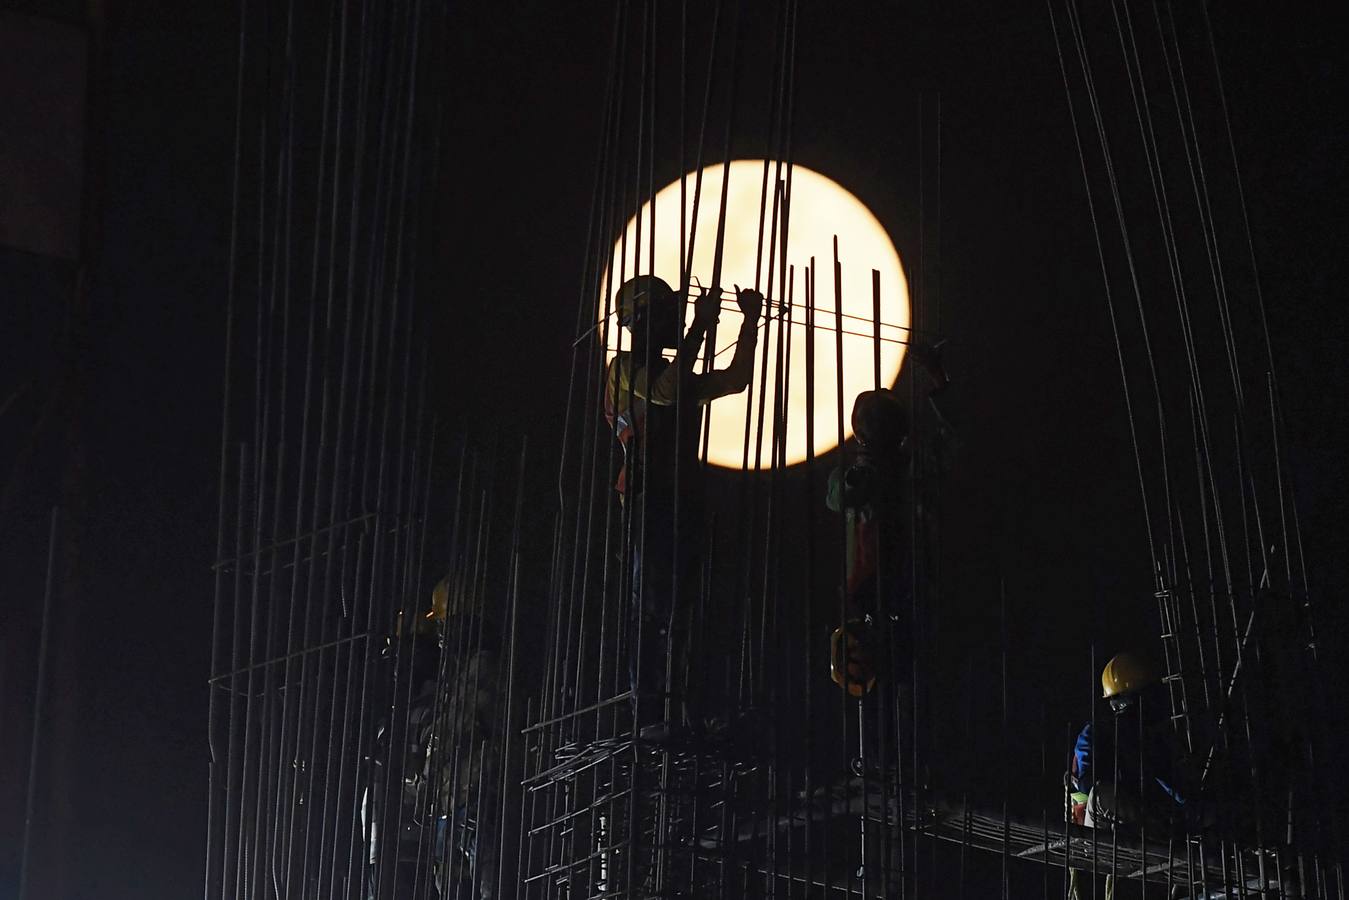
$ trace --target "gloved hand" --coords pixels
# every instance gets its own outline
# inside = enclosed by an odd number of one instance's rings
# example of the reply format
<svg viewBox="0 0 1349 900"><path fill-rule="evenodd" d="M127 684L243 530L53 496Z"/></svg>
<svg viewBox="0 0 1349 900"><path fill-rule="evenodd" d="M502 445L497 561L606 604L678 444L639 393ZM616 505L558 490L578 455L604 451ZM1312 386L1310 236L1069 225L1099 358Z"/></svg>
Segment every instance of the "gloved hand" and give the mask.
<svg viewBox="0 0 1349 900"><path fill-rule="evenodd" d="M747 324L756 325L761 314L764 298L758 291L751 289L741 289L737 287L737 303Z"/></svg>
<svg viewBox="0 0 1349 900"><path fill-rule="evenodd" d="M710 325L718 321L721 309L720 304L720 291L714 288L709 288L703 290L695 302L695 321L704 325Z"/></svg>
<svg viewBox="0 0 1349 900"><path fill-rule="evenodd" d="M1085 825L1085 818L1088 794L1078 791L1076 782L1071 773L1064 772L1065 804L1068 820L1079 826Z"/></svg>

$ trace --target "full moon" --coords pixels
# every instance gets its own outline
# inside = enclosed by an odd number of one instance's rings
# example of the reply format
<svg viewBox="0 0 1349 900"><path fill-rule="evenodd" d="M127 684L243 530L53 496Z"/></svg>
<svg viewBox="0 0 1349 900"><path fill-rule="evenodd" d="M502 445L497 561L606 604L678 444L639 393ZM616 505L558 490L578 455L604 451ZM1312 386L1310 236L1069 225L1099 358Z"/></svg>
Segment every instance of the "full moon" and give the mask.
<svg viewBox="0 0 1349 900"><path fill-rule="evenodd" d="M755 464L758 424L763 414L763 438L757 456L760 468L770 467L772 423L782 369L788 374L785 392L787 466L806 459L806 415L814 418L814 455L825 454L838 445L838 362L836 344L834 241L837 236L841 274L843 414L845 440L851 433L849 414L856 394L876 387L872 271L880 272L880 385L889 388L897 377L907 347L910 307L907 284L898 252L880 222L862 202L836 182L799 164L792 167L787 242L788 289L780 283L781 226L772 228L775 177L786 178L786 168L770 162L762 234L760 228L764 160L730 162L721 284L724 292L715 353L716 368L729 365L743 318L734 300L734 288L758 288L767 300L760 322L753 381L748 391L714 400L704 415L711 419L706 456L711 464L732 469ZM677 179L654 195L654 255L651 201L626 225L625 233L615 244L610 264L614 278L603 277L610 303L622 279L651 272L678 290L680 282L680 184ZM703 168L689 294L711 284L724 165ZM814 258L814 409L808 409L806 383L806 281ZM632 341L611 313L606 330L609 354ZM686 175L685 223L692 231L695 172ZM784 327L790 333L779 354L779 333ZM767 390L762 383L765 353L767 357ZM791 307L789 324L782 302L785 297ZM746 452L746 409L751 427ZM600 297L600 317L606 308L605 297Z"/></svg>

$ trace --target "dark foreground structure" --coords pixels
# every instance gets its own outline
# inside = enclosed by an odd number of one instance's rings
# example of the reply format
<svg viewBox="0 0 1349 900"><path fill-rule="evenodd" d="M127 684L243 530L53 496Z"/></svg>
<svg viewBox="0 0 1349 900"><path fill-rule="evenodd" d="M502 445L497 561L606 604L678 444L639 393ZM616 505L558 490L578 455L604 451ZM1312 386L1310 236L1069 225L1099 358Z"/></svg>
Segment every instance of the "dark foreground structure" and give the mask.
<svg viewBox="0 0 1349 900"><path fill-rule="evenodd" d="M788 257L800 31L798 4L616 5L588 229L569 368L546 376L566 388L561 447L479 440L433 415L435 347L427 339L428 204L447 116L435 78L447 20L438 3L332 4L262 21L248 4L239 53L239 120L212 657L206 897L439 898L1080 896L1344 897L1341 827L1326 796L1322 639L1284 457L1280 396L1243 207L1218 65L1202 4L1113 19L1070 3L1047 8L1101 273L1090 293L1107 307L1122 390L1100 402L1123 407L1138 502L1139 590L1127 600L1136 619L1149 622L1169 758L1188 772L1189 806L1076 825L1064 770L1082 726L1105 735L1117 722L1097 688L1101 669L1120 648L1084 614L1076 683L1054 686L1074 711L1066 722L1018 705L1006 636L1017 615L996 579L984 585L984 605L1001 625L1001 645L953 646L942 527L945 478L961 462L945 400L969 388L943 370L940 310L941 98L931 91L917 102L918 170L895 175L916 187L907 326L842 314L843 284L871 284L877 312L889 284L848 266L847 244L799 269ZM746 107L760 114L759 326L740 472L706 464L704 407L668 402L688 454L620 440L605 419L607 352L634 339L611 324L621 284L650 272L655 230L611 272L612 245L676 162L689 196L720 209L716 231L684 236L716 247L714 269L669 282L680 310L720 287L727 195L700 191L704 167L730 161ZM830 409L839 449L788 465L792 370L804 371L805 410ZM881 453L852 415L859 393L889 389L903 414ZM819 360L844 370L844 332L868 337L876 357L870 382L814 384ZM1150 778L1137 740L1139 759L1097 761L1121 794ZM881 383L881 344L899 340L909 352L897 383ZM649 505L661 477L700 502ZM644 490L613 490L623 467L643 467ZM701 360L726 360L712 323ZM663 415L648 395L615 406ZM1101 33L1119 37L1124 53L1095 50Z"/></svg>

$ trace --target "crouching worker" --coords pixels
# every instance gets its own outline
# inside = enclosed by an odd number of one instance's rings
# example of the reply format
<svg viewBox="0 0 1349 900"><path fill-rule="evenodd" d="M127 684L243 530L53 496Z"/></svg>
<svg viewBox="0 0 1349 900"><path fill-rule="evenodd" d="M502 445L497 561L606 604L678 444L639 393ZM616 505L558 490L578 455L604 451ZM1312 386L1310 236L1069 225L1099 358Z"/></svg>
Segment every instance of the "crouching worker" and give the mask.
<svg viewBox="0 0 1349 900"><path fill-rule="evenodd" d="M632 549L629 613L629 670L636 729L648 740L662 740L671 734L671 724L665 720L665 703L686 667L691 673L684 687L683 716L692 727L700 727L703 713L696 698L698 662L687 660L688 619L700 580L704 535L703 485L698 456L702 407L720 397L743 391L751 379L763 297L753 290L738 290L736 301L743 316L733 357L727 368L694 375L694 366L706 336L720 314L720 291L713 287L696 300L693 321L685 332L685 303L666 282L648 274L625 281L614 298L619 324L631 334L631 349L617 353L608 366L604 386L604 414L624 452L624 463L615 487L623 506ZM673 360L666 360L661 351L675 349ZM667 655L672 675L667 681Z"/></svg>
<svg viewBox="0 0 1349 900"><path fill-rule="evenodd" d="M1077 737L1071 754L1065 785L1069 792L1068 811L1071 821L1093 828L1114 829L1119 827L1161 839L1182 832L1189 824L1199 822L1195 787L1186 753L1172 727L1169 700L1154 667L1143 658L1121 652L1109 661L1101 674L1102 697L1109 702L1110 714L1105 720L1086 724ZM1075 869L1070 876L1070 898L1082 897L1081 873ZM1114 875L1106 879L1106 900L1114 896Z"/></svg>

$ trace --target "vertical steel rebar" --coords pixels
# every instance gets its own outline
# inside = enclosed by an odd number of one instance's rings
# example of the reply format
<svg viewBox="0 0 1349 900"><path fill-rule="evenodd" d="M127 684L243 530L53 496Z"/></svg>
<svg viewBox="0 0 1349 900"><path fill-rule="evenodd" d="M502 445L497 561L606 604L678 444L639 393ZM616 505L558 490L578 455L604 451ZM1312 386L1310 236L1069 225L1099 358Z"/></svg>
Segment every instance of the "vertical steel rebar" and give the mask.
<svg viewBox="0 0 1349 900"><path fill-rule="evenodd" d="M32 842L34 812L39 766L42 727L47 688L47 670L52 597L54 592L56 548L58 544L60 520L60 508L52 507L49 516L48 548L38 649L38 661L28 764L28 774L25 791L25 808L19 872L18 893L19 900L26 900L28 895L29 867Z"/></svg>

